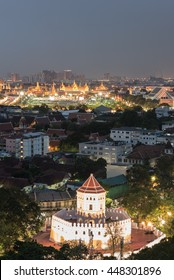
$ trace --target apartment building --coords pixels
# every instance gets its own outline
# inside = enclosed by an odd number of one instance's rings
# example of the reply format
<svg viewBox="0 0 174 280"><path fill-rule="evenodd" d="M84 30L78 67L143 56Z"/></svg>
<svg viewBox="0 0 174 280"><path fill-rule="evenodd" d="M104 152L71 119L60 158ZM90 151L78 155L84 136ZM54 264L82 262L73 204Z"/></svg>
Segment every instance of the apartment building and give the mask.
<svg viewBox="0 0 174 280"><path fill-rule="evenodd" d="M115 141L123 141L127 143L134 144L136 144L138 142L140 134L142 133L142 129L141 128L129 127L122 127L120 128L113 128L110 133L110 138Z"/></svg>
<svg viewBox="0 0 174 280"><path fill-rule="evenodd" d="M35 155L45 155L48 153L49 141L49 136L41 132L32 132L30 133L25 133L21 135L13 135L7 138L6 139L6 152L8 152L14 155L18 158L22 159L28 157L32 157Z"/></svg>
<svg viewBox="0 0 174 280"><path fill-rule="evenodd" d="M95 141L91 141L87 142L79 143L79 153L84 154L90 156L90 158L94 159L98 160L97 159L101 158L105 159L108 164L114 164L118 163L118 160L119 156L124 155L125 155L131 152L132 149L130 144L128 142L128 144L122 141L105 141L101 142Z"/></svg>
<svg viewBox="0 0 174 280"><path fill-rule="evenodd" d="M110 133L110 138L115 141L123 141L130 144L135 145L138 143L141 143L147 145L155 145L157 142L157 137L159 133L160 132L154 131L150 131L146 129L134 127L123 127L119 128L113 128Z"/></svg>

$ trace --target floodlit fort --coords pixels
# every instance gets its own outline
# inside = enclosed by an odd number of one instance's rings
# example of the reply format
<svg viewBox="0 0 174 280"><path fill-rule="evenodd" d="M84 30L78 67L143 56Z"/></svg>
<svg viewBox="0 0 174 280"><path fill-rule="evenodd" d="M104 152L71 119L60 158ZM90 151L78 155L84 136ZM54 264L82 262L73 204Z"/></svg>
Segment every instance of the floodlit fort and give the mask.
<svg viewBox="0 0 174 280"><path fill-rule="evenodd" d="M77 209L73 210L63 209L59 211L52 216L52 222L51 229L50 240L56 243L61 243L65 241L75 240L80 241L84 241L86 245L89 245L92 239L93 247L96 248L100 248L104 249L108 247L111 237L108 231L117 232L120 238L124 238L124 242L126 243L130 242L131 238L131 219L125 211L121 209L109 209L105 208L106 192L104 189L95 178L92 173L90 176L84 183L77 191Z"/></svg>

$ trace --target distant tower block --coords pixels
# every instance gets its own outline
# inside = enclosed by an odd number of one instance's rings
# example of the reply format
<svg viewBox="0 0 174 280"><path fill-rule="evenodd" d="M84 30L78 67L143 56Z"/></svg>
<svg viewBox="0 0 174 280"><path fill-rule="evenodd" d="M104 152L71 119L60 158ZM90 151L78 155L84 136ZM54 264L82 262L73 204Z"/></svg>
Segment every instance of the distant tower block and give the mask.
<svg viewBox="0 0 174 280"><path fill-rule="evenodd" d="M64 70L64 80L71 80L72 78L72 70Z"/></svg>

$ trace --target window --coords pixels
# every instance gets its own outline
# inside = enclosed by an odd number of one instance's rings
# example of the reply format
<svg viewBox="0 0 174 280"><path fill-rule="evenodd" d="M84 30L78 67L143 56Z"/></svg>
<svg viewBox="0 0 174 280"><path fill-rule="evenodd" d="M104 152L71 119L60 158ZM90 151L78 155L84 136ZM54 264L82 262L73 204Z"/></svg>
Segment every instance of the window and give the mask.
<svg viewBox="0 0 174 280"><path fill-rule="evenodd" d="M83 231L83 235L85 235L85 231Z"/></svg>
<svg viewBox="0 0 174 280"><path fill-rule="evenodd" d="M101 232L98 232L98 235L101 235Z"/></svg>
<svg viewBox="0 0 174 280"><path fill-rule="evenodd" d="M89 206L89 210L93 210L93 207L91 203Z"/></svg>
<svg viewBox="0 0 174 280"><path fill-rule="evenodd" d="M75 234L78 234L77 230L76 232L75 230Z"/></svg>

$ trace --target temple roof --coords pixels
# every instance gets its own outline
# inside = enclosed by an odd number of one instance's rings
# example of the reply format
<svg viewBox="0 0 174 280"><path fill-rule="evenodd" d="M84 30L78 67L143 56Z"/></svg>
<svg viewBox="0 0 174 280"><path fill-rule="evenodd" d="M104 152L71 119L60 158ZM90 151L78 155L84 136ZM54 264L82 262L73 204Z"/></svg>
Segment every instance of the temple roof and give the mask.
<svg viewBox="0 0 174 280"><path fill-rule="evenodd" d="M88 193L95 194L100 193L104 193L105 191L105 190L99 183L95 178L92 173L89 177L84 183L77 191L79 192Z"/></svg>

